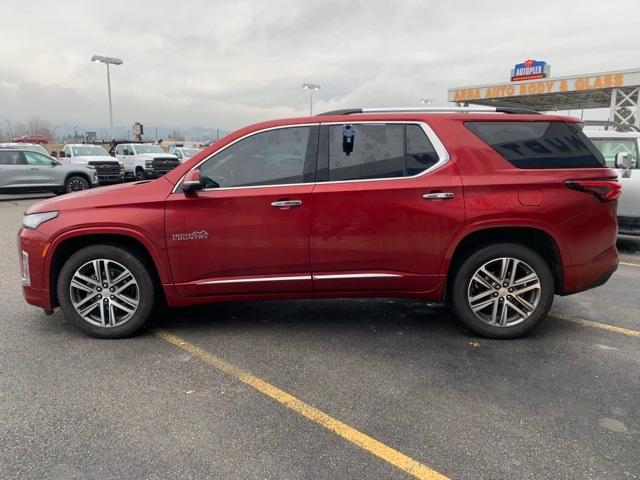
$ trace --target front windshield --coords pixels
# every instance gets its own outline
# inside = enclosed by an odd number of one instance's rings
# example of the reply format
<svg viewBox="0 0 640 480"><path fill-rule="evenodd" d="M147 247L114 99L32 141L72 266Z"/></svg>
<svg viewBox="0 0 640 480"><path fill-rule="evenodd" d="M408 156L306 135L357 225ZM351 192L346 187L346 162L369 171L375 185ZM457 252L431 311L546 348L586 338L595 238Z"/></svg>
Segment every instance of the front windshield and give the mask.
<svg viewBox="0 0 640 480"><path fill-rule="evenodd" d="M108 156L107 151L103 147L91 145L91 146L72 147L73 156Z"/></svg>
<svg viewBox="0 0 640 480"><path fill-rule="evenodd" d="M198 149L195 149L186 148L182 149L182 151L186 158L187 157L191 157L200 152L202 150Z"/></svg>
<svg viewBox="0 0 640 480"><path fill-rule="evenodd" d="M164 151L160 146L156 145L136 145L132 147L134 148L136 153L165 153Z"/></svg>

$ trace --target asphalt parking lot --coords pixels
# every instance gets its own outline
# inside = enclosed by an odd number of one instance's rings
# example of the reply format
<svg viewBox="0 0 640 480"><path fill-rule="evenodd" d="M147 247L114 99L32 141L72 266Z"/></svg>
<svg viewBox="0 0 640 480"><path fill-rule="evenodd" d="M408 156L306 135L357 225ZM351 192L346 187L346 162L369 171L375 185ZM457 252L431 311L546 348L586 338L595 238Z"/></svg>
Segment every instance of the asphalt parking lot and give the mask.
<svg viewBox="0 0 640 480"><path fill-rule="evenodd" d="M556 300L550 318L529 337L508 341L479 339L457 323L446 309L399 299L231 303L176 311L157 323L156 329L132 339L109 341L87 338L68 325L58 311L51 317L24 303L20 289L15 238L23 210L34 200L0 201L0 444L0 478L77 479L105 478L336 479L438 478L475 479L640 479L640 240L625 236L619 243L622 264L609 282L596 290Z"/></svg>

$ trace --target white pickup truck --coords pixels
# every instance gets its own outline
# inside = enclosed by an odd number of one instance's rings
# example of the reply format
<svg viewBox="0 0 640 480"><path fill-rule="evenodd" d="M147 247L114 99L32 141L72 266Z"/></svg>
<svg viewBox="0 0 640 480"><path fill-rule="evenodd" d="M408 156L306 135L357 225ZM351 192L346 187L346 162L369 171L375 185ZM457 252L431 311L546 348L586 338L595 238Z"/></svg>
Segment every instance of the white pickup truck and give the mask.
<svg viewBox="0 0 640 480"><path fill-rule="evenodd" d="M159 145L138 143L127 143L117 145L115 152L116 158L124 164L124 172L126 178L134 178L138 180L152 179L160 177L180 165L179 159L174 155L166 153Z"/></svg>
<svg viewBox="0 0 640 480"><path fill-rule="evenodd" d="M603 155L608 166L616 169L622 186L622 194L618 202L617 216L620 234L633 235L640 235L640 131L630 128L626 131L601 129L593 130L585 128L584 132ZM621 153L627 153L631 168L622 168L616 164L616 156Z"/></svg>
<svg viewBox="0 0 640 480"><path fill-rule="evenodd" d="M123 165L116 159L110 156L106 150L101 146L88 144L66 144L63 151L64 156L60 162L71 165L78 165L91 166L96 169L99 184L116 183L124 181L124 172Z"/></svg>

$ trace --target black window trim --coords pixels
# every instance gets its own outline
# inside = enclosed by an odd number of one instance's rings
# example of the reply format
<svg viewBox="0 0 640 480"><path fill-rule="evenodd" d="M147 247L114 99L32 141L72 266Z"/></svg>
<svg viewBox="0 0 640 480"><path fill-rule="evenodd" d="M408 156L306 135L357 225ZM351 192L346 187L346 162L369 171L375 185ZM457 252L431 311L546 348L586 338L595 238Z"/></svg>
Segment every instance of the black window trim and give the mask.
<svg viewBox="0 0 640 480"><path fill-rule="evenodd" d="M187 173L198 168L212 157L222 152L236 143L252 136L272 130L300 127L319 127L317 150L315 165L315 181L298 183L245 186L207 188L201 192L210 192L241 189L247 189L324 184L358 183L363 182L380 182L415 179L425 175L439 168L450 161L450 156L443 143L430 126L426 122L419 120L392 120L388 121L374 120L356 120L352 122L320 122L280 125L254 131L236 139L205 158L188 170L177 182L171 193L180 193L183 180ZM318 180L319 172L323 168L320 157L326 153L327 169L328 174L328 148L323 148L325 137L328 142L328 129L321 127L331 125L343 125L347 123L351 125L366 124L377 124L381 125L390 124L415 125L420 126L433 146L439 160L434 165L415 175L411 176L365 179L339 180ZM322 131L327 132L324 139Z"/></svg>

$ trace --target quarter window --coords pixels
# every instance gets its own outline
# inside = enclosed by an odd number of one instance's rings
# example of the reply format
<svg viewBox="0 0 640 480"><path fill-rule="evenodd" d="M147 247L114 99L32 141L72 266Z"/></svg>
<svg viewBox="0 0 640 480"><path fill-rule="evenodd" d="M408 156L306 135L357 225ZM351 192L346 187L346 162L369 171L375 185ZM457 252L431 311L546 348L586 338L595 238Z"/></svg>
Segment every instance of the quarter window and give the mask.
<svg viewBox="0 0 640 480"><path fill-rule="evenodd" d="M420 126L412 124L345 124L328 126L328 181L335 181L384 178L394 178L417 175L437 163L438 157L433 146Z"/></svg>
<svg viewBox="0 0 640 480"><path fill-rule="evenodd" d="M466 127L513 165L518 168L527 169L580 168L600 168L605 166L603 157L581 130L578 124L558 122L546 122L538 121L534 122L492 121L471 121L465 123Z"/></svg>
<svg viewBox="0 0 640 480"><path fill-rule="evenodd" d="M206 187L231 187L285 184L310 182L314 180L315 161L317 141L317 129L309 126L277 129L258 133L239 141L210 158L200 166L201 176Z"/></svg>

